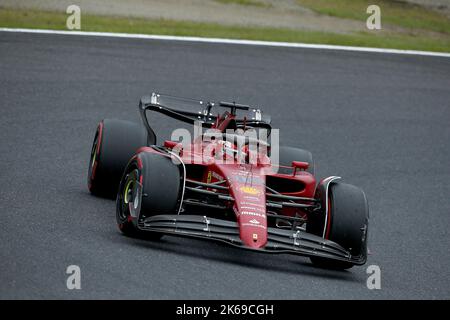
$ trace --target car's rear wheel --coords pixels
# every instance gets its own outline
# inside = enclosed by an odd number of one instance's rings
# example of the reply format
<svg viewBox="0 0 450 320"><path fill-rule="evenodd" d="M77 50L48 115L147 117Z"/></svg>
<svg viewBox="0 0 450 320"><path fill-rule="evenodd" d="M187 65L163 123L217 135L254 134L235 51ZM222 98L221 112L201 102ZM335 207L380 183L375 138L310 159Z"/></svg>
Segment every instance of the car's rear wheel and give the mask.
<svg viewBox="0 0 450 320"><path fill-rule="evenodd" d="M293 147L281 146L279 148L279 164L282 166L291 167L293 161L307 162L310 165L306 171L314 175L314 163L313 158L311 152L306 150ZM292 174L292 169L280 167L278 173L288 174Z"/></svg>
<svg viewBox="0 0 450 320"><path fill-rule="evenodd" d="M178 213L182 178L179 167L172 162L171 158L155 153L144 152L139 154L129 162L122 177L117 195L116 206L116 216L118 227L125 235L136 237L136 236L154 239L159 239L161 234L152 232L139 230L137 226L138 222L155 215L170 214L174 214Z"/></svg>
<svg viewBox="0 0 450 320"><path fill-rule="evenodd" d="M120 180L124 169L130 159L140 147L147 145L147 131L141 126L132 122L120 120L104 119L99 124L97 128L92 147L88 173L88 187L91 193L95 195L111 198L115 198Z"/></svg>
<svg viewBox="0 0 450 320"><path fill-rule="evenodd" d="M321 215L317 216L313 219L309 220L307 227L307 231L319 235L340 245L351 253L352 257L357 257L364 262L367 257L367 246L368 224L369 216L367 199L363 191L359 188L352 185L339 182L331 182L329 187L328 198L329 204L327 217L325 220L325 212ZM333 269L346 269L350 268L355 264L345 261L340 261L318 257L312 257L311 260L315 266Z"/></svg>

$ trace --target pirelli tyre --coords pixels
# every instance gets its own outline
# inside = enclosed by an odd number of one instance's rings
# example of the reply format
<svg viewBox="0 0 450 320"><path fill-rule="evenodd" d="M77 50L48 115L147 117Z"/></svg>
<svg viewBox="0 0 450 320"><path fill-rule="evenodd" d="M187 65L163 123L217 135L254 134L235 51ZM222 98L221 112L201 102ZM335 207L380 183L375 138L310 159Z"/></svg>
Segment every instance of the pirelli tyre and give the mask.
<svg viewBox="0 0 450 320"><path fill-rule="evenodd" d="M98 125L92 146L88 172L88 188L92 194L109 198L115 198L117 193L118 187L123 171L129 160L141 146L147 146L147 133L144 127L138 124L129 121L109 119L104 119Z"/></svg>
<svg viewBox="0 0 450 320"><path fill-rule="evenodd" d="M157 153L143 152L134 157L127 166L122 177L120 184L116 202L116 217L118 226L122 233L128 236L155 239L161 238L161 234L148 231L143 231L138 228L138 223L143 222L146 218L154 215L173 214L177 214L180 206L182 187L182 174L180 166L174 163L171 158Z"/></svg>
<svg viewBox="0 0 450 320"><path fill-rule="evenodd" d="M340 245L351 253L352 257L358 258L359 261L365 262L367 258L368 221L369 217L368 203L364 192L358 187L338 181L334 181L329 184L328 199L328 210L326 220L325 217L325 212L316 216L307 223L307 231L319 235ZM325 268L334 269L350 269L354 264L346 261L339 261L318 257L312 257L311 260L314 265Z"/></svg>

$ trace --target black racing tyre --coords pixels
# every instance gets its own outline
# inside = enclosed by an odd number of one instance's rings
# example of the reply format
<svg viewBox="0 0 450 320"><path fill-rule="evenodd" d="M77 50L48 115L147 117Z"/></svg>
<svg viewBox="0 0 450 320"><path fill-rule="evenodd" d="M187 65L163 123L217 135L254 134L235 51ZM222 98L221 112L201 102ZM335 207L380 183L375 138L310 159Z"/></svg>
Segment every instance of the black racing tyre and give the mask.
<svg viewBox="0 0 450 320"><path fill-rule="evenodd" d="M305 162L309 163L309 167L306 171L314 175L314 163L313 158L311 152L306 150L293 147L281 146L279 148L279 165L284 166L292 167L292 161L298 161ZM292 174L292 169L284 168L280 167L278 173L288 174Z"/></svg>
<svg viewBox="0 0 450 320"><path fill-rule="evenodd" d="M367 247L368 225L369 215L367 199L363 191L359 188L352 185L337 181L330 184L328 193L330 202L329 209L329 213L325 230L325 238L338 244L349 251L355 257L359 257L365 261L367 257ZM332 260L320 257L311 257L312 263L317 266L332 269L350 269L354 264L349 262ZM320 220L321 226L310 226L309 229L320 230L320 236L323 236L324 230L324 215L320 219L312 220L313 224Z"/></svg>
<svg viewBox="0 0 450 320"><path fill-rule="evenodd" d="M116 216L118 227L125 235L135 237L137 236L152 239L159 239L162 235L158 233L138 230L137 226L138 222L143 220L148 217L155 215L169 214L177 214L179 209L182 184L182 175L180 172L180 167L172 162L171 158L155 153L144 152L139 154L129 162L125 170L119 186L116 202Z"/></svg>
<svg viewBox="0 0 450 320"><path fill-rule="evenodd" d="M88 172L88 188L92 194L109 198L115 198L117 193L118 186L125 167L130 159L140 147L147 146L147 131L141 126L132 122L122 120L104 119L98 125L91 151L91 155Z"/></svg>

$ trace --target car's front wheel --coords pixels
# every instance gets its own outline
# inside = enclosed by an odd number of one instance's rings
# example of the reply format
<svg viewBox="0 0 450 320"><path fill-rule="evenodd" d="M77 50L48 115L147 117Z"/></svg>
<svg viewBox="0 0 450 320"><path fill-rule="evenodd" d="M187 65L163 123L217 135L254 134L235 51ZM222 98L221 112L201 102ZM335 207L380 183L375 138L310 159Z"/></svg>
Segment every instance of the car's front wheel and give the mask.
<svg viewBox="0 0 450 320"><path fill-rule="evenodd" d="M182 178L179 166L172 162L171 158L156 153L144 152L135 156L128 164L125 170L119 186L116 203L116 218L119 229L126 235L135 237L136 236L154 239L159 239L162 235L158 233L138 230L137 224L147 218L155 215L170 214L174 214L178 213Z"/></svg>
<svg viewBox="0 0 450 320"><path fill-rule="evenodd" d="M367 257L367 248L368 226L369 215L367 199L363 191L359 188L352 185L338 181L330 183L328 194L328 212L323 211L322 213L309 220L307 227L307 231L319 235L340 245L351 253L352 256L357 258L361 261L365 261ZM350 268L355 264L345 261L340 261L318 257L312 257L311 260L315 266L334 269L346 269Z"/></svg>

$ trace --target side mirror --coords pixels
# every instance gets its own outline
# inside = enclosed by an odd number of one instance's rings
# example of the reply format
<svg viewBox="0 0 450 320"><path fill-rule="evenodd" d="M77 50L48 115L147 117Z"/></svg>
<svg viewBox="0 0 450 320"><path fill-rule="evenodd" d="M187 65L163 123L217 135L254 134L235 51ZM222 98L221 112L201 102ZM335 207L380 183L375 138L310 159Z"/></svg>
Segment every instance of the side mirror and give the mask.
<svg viewBox="0 0 450 320"><path fill-rule="evenodd" d="M295 176L297 171L297 169L303 170L304 171L308 169L309 165L309 163L307 162L296 161L292 161L292 166L294 169L293 176Z"/></svg>

